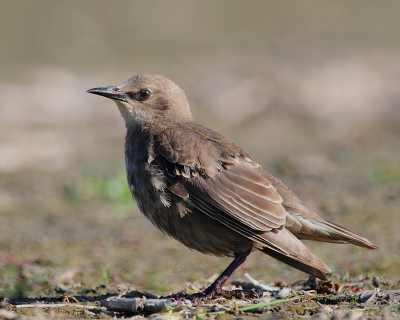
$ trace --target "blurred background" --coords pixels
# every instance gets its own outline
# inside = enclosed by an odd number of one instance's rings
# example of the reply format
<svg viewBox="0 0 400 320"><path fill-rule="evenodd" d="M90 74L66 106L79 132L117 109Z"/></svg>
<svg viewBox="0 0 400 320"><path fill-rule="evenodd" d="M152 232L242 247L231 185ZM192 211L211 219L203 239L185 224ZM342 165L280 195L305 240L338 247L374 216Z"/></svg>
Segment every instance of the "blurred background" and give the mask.
<svg viewBox="0 0 400 320"><path fill-rule="evenodd" d="M400 26L399 21L400 2L344 1L325 2L305 1L114 1L93 0L81 1L41 1L2 1L0 13L0 286L0 295L45 295L55 291L81 290L104 284L108 291L136 289L161 294L184 290L188 281L200 287L227 266L231 259L210 257L191 251L158 231L139 213L129 194L124 171L124 124L115 105L111 101L85 93L88 88L120 84L129 77L142 72L161 74L173 80L185 90L197 121L225 135L254 156L263 167L278 177L312 209L326 218L365 236L381 248L377 253L346 245L306 243L311 249L342 277L372 275L397 286L400 245ZM245 271L261 282L285 281L291 283L307 276L260 253L254 253L232 278L243 278Z"/></svg>

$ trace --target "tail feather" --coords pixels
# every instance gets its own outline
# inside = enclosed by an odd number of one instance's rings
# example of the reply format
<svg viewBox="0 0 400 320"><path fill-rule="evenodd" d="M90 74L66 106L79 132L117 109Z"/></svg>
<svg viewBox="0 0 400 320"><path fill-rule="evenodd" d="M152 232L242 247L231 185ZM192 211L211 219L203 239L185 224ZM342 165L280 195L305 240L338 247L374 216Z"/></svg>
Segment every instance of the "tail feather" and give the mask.
<svg viewBox="0 0 400 320"><path fill-rule="evenodd" d="M326 220L308 219L303 218L297 215L296 218L302 225L301 229L294 233L297 238L304 240L313 240L334 243L348 243L374 251L380 249L374 245L367 239L343 227L331 222Z"/></svg>
<svg viewBox="0 0 400 320"><path fill-rule="evenodd" d="M342 238L346 243L348 243L365 248L372 251L378 250L379 248L371 243L369 240L343 227L329 221L317 221L314 223L316 223L324 227L326 227L333 231L334 234L336 234L338 238Z"/></svg>

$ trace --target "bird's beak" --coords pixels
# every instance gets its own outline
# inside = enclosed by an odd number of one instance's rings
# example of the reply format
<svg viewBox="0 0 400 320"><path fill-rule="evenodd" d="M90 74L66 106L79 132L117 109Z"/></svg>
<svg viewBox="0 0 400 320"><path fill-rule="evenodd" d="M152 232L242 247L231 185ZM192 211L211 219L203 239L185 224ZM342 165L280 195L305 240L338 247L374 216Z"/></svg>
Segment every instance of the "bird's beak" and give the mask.
<svg viewBox="0 0 400 320"><path fill-rule="evenodd" d="M127 102L127 95L125 92L121 91L115 86L110 86L106 87L102 87L94 88L87 90L87 92L90 93L106 97L115 100L119 100L125 102Z"/></svg>

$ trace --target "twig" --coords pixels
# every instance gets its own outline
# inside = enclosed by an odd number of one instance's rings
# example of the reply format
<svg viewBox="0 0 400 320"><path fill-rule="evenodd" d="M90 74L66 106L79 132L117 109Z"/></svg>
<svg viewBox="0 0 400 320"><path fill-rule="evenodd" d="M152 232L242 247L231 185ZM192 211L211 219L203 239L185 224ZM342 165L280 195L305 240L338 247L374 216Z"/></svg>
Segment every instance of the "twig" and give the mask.
<svg viewBox="0 0 400 320"><path fill-rule="evenodd" d="M156 299L136 298L127 298L111 297L101 301L102 306L106 307L109 311L127 312L131 312L136 313L140 312L151 313L161 312L162 310L169 309L176 306L178 304L168 299Z"/></svg>
<svg viewBox="0 0 400 320"><path fill-rule="evenodd" d="M71 307L75 307L89 309L99 309L98 307L94 306L85 305L79 304L63 303L61 304L24 304L14 305L17 309L22 308L36 308L34 307L43 308L52 308Z"/></svg>

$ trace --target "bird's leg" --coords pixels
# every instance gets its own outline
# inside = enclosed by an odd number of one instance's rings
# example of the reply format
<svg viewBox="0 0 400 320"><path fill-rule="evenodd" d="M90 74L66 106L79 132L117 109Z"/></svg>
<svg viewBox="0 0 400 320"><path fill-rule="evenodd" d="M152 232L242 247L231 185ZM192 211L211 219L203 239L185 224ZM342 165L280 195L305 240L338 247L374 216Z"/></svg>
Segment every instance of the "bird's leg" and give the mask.
<svg viewBox="0 0 400 320"><path fill-rule="evenodd" d="M232 297L239 298L245 298L245 293L241 290L224 290L223 287L227 280L238 267L245 261L247 257L250 253L250 251L248 252L239 254L235 258L231 263L213 283L200 294L204 296L204 300L211 299L215 297L219 297L232 298Z"/></svg>
<svg viewBox="0 0 400 320"><path fill-rule="evenodd" d="M223 287L227 280L238 267L245 261L250 252L238 254L232 262L212 284L202 292L194 294L189 295L185 294L181 295L171 295L164 298L176 299L180 300L185 299L191 300L191 301L212 299L216 297L221 297L230 298L234 297L239 299L243 299L247 296L253 297L257 297L257 294L252 290L246 293L242 290L224 290Z"/></svg>

